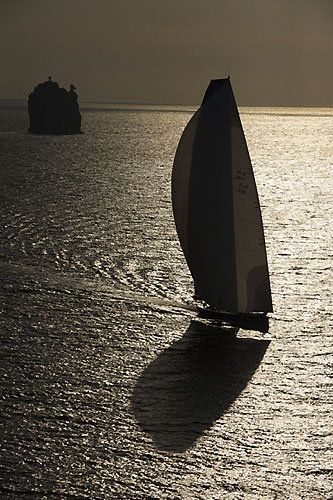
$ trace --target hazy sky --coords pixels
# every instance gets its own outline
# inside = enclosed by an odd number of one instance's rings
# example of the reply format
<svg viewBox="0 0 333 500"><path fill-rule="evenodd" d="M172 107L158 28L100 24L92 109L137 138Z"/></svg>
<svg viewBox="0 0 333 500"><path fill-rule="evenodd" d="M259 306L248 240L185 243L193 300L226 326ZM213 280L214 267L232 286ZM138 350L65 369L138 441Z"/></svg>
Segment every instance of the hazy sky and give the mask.
<svg viewBox="0 0 333 500"><path fill-rule="evenodd" d="M238 103L244 105L318 106L333 107L333 0L51 0L0 0L0 57L1 63L0 98L26 98L38 82L45 81L50 74L62 86L76 85L80 101L98 101L185 104L199 104L210 79L227 76L229 70Z"/></svg>

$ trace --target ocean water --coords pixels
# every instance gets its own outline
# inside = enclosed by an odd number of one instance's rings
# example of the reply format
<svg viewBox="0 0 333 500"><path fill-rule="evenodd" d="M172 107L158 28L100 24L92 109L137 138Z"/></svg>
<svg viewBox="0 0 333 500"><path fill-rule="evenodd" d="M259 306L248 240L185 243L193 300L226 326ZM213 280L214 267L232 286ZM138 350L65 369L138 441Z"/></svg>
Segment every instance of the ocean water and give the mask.
<svg viewBox="0 0 333 500"><path fill-rule="evenodd" d="M240 112L254 168L263 214L274 306L268 334L228 328L199 319L193 307L193 284L179 245L173 221L170 193L171 168L178 139L195 108L186 107L81 104L84 135L51 137L27 134L28 119L25 103L0 102L0 171L1 227L0 247L1 399L0 498L9 499L236 500L279 499L327 500L332 497L332 300L332 159L333 109L241 108Z"/></svg>

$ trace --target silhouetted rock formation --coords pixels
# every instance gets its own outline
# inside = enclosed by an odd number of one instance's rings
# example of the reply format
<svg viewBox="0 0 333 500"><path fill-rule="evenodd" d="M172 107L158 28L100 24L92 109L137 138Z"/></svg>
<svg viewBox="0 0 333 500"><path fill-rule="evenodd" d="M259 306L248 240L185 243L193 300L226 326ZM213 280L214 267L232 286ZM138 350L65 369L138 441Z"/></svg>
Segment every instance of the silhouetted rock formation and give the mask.
<svg viewBox="0 0 333 500"><path fill-rule="evenodd" d="M81 128L81 116L74 85L70 85L70 89L68 92L65 88L60 88L57 82L52 81L50 76L47 82L39 84L29 96L28 102L28 106L30 125L28 130L33 133L58 135L67 134L75 134L82 133Z"/></svg>

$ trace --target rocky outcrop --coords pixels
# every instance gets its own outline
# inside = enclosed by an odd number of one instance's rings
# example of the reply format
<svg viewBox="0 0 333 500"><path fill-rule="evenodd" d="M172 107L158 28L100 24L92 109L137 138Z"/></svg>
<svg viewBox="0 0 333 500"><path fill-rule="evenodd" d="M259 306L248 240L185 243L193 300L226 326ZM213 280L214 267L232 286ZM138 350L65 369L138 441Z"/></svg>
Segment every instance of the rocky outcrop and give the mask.
<svg viewBox="0 0 333 500"><path fill-rule="evenodd" d="M28 108L30 125L28 130L33 133L58 135L67 134L77 134L82 133L81 128L81 116L74 85L71 85L69 91L59 87L58 83L53 81L50 76L48 81L39 84L29 96L28 103Z"/></svg>

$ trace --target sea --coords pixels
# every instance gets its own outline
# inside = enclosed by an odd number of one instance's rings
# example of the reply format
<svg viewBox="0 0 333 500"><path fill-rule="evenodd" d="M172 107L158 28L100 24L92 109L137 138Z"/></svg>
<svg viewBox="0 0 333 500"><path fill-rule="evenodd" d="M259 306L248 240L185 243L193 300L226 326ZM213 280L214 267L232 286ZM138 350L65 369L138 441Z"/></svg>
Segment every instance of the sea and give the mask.
<svg viewBox="0 0 333 500"><path fill-rule="evenodd" d="M327 500L333 497L332 352L332 229L333 108L239 108L254 170L262 210L274 306L268 333L234 329L225 324L199 319L193 298L193 283L180 246L173 221L170 180L174 155L181 134L196 107L186 106L81 103L83 135L45 136L28 134L27 102L2 100L0 104L0 189L1 211L0 256L0 374L1 398L0 499L45 500L245 500Z"/></svg>

